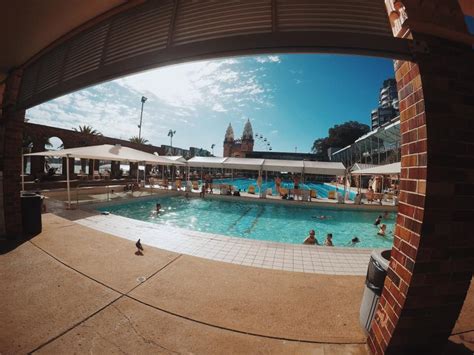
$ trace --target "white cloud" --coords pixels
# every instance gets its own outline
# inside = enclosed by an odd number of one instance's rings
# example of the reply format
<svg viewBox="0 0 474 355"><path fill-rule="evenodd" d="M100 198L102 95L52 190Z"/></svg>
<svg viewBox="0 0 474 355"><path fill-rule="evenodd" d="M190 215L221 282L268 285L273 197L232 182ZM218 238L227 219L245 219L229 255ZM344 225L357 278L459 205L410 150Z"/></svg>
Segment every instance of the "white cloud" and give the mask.
<svg viewBox="0 0 474 355"><path fill-rule="evenodd" d="M279 56L275 55L264 56L266 57L260 56L255 58L255 60L259 63L279 63L281 62L281 58Z"/></svg>

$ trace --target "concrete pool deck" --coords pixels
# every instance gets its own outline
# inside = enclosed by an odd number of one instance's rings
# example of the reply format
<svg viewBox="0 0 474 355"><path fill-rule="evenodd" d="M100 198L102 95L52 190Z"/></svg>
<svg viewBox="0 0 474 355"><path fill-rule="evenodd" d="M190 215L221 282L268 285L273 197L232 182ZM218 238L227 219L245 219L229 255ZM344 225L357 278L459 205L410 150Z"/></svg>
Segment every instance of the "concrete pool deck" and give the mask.
<svg viewBox="0 0 474 355"><path fill-rule="evenodd" d="M9 354L30 352L51 353L232 353L366 354L365 338L358 324L358 312L364 286L364 277L291 272L250 267L213 261L145 246L144 256L135 256L134 242L94 230L74 222L82 211L67 211L72 213L67 220L51 213L43 215L43 233L21 244L6 245L0 256L1 280L0 297L2 301L0 329L0 352ZM472 286L454 331L453 342L463 342L466 347L472 337L474 306L474 291Z"/></svg>

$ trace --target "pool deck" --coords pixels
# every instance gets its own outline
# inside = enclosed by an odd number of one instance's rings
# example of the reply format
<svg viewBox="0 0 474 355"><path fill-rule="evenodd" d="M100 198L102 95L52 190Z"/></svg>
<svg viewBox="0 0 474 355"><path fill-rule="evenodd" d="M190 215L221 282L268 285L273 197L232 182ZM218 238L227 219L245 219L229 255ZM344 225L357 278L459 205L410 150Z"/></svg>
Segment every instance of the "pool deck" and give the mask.
<svg viewBox="0 0 474 355"><path fill-rule="evenodd" d="M0 329L0 353L165 353L232 354L264 353L281 354L367 354L365 338L358 323L358 312L364 286L364 277L281 271L258 268L214 261L146 246L142 257L135 255L134 242L92 229L77 223L84 211L64 211L69 214L66 219L50 213L43 215L43 232L28 241L14 244L3 243L0 256L0 283L0 297L2 301ZM454 329L448 353L454 354L456 350L474 347L474 289L472 285L460 316Z"/></svg>

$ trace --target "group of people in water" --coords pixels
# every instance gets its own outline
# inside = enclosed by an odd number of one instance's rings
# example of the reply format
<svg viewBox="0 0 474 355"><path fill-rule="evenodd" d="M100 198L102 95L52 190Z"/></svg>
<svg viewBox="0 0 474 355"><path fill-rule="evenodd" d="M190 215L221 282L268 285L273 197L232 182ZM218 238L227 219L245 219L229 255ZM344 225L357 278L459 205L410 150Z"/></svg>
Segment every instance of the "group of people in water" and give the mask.
<svg viewBox="0 0 474 355"><path fill-rule="evenodd" d="M333 237L332 233L328 233L324 242L320 244L316 237L315 229L311 229L306 239L304 240L303 244L311 245L315 245L334 246L333 241L332 242ZM381 222L384 219L389 219L389 213L385 211L383 215L379 215L373 224L380 229L376 235L382 236L386 236L387 232L387 225ZM357 237L353 237L347 244L347 246L354 246L360 242L360 239ZM312 216L316 219L323 220L331 219L331 216L319 215L321 216Z"/></svg>

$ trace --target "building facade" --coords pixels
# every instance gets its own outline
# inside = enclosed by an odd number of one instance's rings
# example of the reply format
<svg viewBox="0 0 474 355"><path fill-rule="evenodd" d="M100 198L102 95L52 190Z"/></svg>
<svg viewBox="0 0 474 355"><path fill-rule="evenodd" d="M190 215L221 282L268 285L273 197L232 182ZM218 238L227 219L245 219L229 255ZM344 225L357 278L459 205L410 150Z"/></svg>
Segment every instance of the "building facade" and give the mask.
<svg viewBox="0 0 474 355"><path fill-rule="evenodd" d="M253 152L254 145L253 130L252 126L249 120L246 121L241 139L235 139L233 129L230 123L226 131L223 146L223 157L246 157L249 153Z"/></svg>
<svg viewBox="0 0 474 355"><path fill-rule="evenodd" d="M371 111L371 128L372 130L376 129L381 126L385 123L391 121L395 117L399 115L398 95L396 83L395 79L386 79L383 83L379 96L379 103L378 107Z"/></svg>

